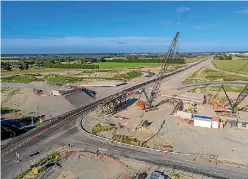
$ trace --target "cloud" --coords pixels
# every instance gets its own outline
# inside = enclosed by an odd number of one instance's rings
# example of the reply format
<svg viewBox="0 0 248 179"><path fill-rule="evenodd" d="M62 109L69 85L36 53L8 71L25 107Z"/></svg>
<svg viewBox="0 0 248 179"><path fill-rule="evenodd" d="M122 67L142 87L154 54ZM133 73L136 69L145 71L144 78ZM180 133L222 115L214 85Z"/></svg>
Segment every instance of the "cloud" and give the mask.
<svg viewBox="0 0 248 179"><path fill-rule="evenodd" d="M208 24L204 25L199 25L191 27L194 29L211 29L216 28L220 28L223 26L220 24Z"/></svg>
<svg viewBox="0 0 248 179"><path fill-rule="evenodd" d="M7 38L2 39L2 53L35 53L39 54L42 53L46 54L47 53L133 53L156 52L166 52L171 42L173 37L168 38L166 37L149 37L129 36L124 37L68 37L54 38L50 37L40 38L19 38L15 39ZM179 48L180 52L187 51L217 51L222 49L232 48L220 42L214 41L194 41L190 42L180 41L180 45Z"/></svg>
<svg viewBox="0 0 248 179"><path fill-rule="evenodd" d="M150 48L160 48L168 46L172 39L173 38L159 37L151 37L129 36L123 37L68 37L54 38L50 37L32 38L2 38L2 53L58 53L62 53L95 52L103 52L118 51L120 52L128 50L138 51L142 49L148 52Z"/></svg>
<svg viewBox="0 0 248 179"><path fill-rule="evenodd" d="M167 20L159 22L162 24L173 25L179 25L180 27L181 23L179 22L178 22L170 20Z"/></svg>
<svg viewBox="0 0 248 179"><path fill-rule="evenodd" d="M192 10L188 7L180 7L176 9L176 12L179 14L187 11L191 11Z"/></svg>
<svg viewBox="0 0 248 179"><path fill-rule="evenodd" d="M29 47L36 46L65 46L72 45L91 46L97 45L104 46L109 46L121 44L121 45L125 44L126 45L139 45L144 46L148 45L161 44L165 44L169 42L170 38L160 37L147 37L131 36L128 36L124 37L68 37L54 38L50 37L32 38L15 38L17 39L9 38L3 38L2 41L2 45L6 47L17 46L31 46Z"/></svg>
<svg viewBox="0 0 248 179"><path fill-rule="evenodd" d="M247 15L248 15L248 7L244 8L243 10L239 10L235 12L237 13Z"/></svg>

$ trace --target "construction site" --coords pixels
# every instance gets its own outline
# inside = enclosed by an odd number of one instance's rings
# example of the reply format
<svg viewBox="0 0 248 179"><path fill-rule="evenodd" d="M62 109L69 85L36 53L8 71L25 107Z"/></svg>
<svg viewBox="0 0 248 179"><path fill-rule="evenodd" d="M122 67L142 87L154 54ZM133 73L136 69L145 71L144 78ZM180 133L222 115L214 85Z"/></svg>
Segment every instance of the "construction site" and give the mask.
<svg viewBox="0 0 248 179"><path fill-rule="evenodd" d="M87 178L101 178L130 179L134 178L143 179L148 178L173 179L194 179L199 177L206 178L210 179L210 177L205 177L202 175L193 172L189 172L176 168L172 168L164 166L160 166L140 161L133 160L127 158L108 154L100 149L95 152L91 152L88 148L83 151L75 151L65 146L65 147L59 149L59 151L55 151L49 155L41 159L37 162L32 164L32 168L28 169L18 176L20 178L30 178L37 179L35 178L62 179L72 179L84 177ZM88 166L95 166L91 168Z"/></svg>
<svg viewBox="0 0 248 179"><path fill-rule="evenodd" d="M151 87L142 88L134 91L129 91L102 105L95 111L87 115L85 118L84 128L93 134L116 141L133 145L162 150L166 152L174 152L193 155L200 154L208 156L215 155L219 160L248 164L247 143L248 139L247 134L248 125L247 114L247 108L248 102L246 98L248 94L248 84L246 84L240 92L230 95L225 89L225 84L220 84L218 91L210 91L203 93L198 93L183 89L177 89L174 87L165 87L167 81L163 82L163 74L159 73L156 80ZM166 61L172 58L179 35L179 33L177 33L168 51L167 55L161 68L161 72L166 69Z"/></svg>

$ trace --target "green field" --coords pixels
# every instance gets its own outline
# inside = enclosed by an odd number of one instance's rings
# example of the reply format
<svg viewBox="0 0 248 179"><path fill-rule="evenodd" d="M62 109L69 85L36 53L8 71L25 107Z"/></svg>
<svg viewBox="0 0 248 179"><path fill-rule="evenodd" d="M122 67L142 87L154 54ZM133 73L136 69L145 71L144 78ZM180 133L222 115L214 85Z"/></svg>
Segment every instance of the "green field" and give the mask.
<svg viewBox="0 0 248 179"><path fill-rule="evenodd" d="M3 76L11 75L20 74L38 73L47 72L58 72L73 71L77 71L81 69L69 69L53 68L34 68L32 69L24 70L20 70L6 71L2 71L1 74Z"/></svg>
<svg viewBox="0 0 248 179"><path fill-rule="evenodd" d="M206 56L202 56L195 58L191 59L187 59L185 60L186 64L191 63L197 62L202 60L206 58Z"/></svg>
<svg viewBox="0 0 248 179"><path fill-rule="evenodd" d="M127 63L109 62L105 62L103 63L98 63L100 67L99 71L105 69L116 69L133 68L152 67L159 67L163 64L159 63ZM61 72L70 71L83 70L81 69L70 69L52 68L38 68L36 69L22 70L4 71L1 72L2 76L17 74L24 74L33 73L50 72ZM171 63L170 65L172 65ZM96 70L97 72L97 69Z"/></svg>
<svg viewBox="0 0 248 179"><path fill-rule="evenodd" d="M211 87L200 87L189 90L191 92L203 92L214 91L218 91L220 87L221 86L213 86ZM224 85L225 90L228 92L241 92L244 88L244 86L240 85Z"/></svg>
<svg viewBox="0 0 248 179"><path fill-rule="evenodd" d="M211 62L213 63L213 65L217 68L223 70L231 72L235 72L239 71L242 67L248 63L248 60L215 60ZM240 72L240 73L244 74L248 74L248 65L244 67Z"/></svg>
<svg viewBox="0 0 248 179"><path fill-rule="evenodd" d="M43 79L35 77L36 76L28 75L17 75L13 76L10 76L1 78L1 82L16 83L29 83L35 81L43 81Z"/></svg>
<svg viewBox="0 0 248 179"><path fill-rule="evenodd" d="M49 82L57 84L61 84L61 85L65 84L70 83L80 82L86 79L90 79L105 80L126 80L128 81L134 78L137 78L141 76L142 74L142 72L138 71L131 71L123 74L115 75L115 76L111 78L95 77L71 77L67 76L59 75L50 74L45 76L44 79Z"/></svg>
<svg viewBox="0 0 248 179"><path fill-rule="evenodd" d="M69 76L57 75L49 74L51 75L47 75L43 78L48 82L49 82L57 84L61 84L61 85L69 83L73 83L78 82L83 80L82 78L70 77Z"/></svg>
<svg viewBox="0 0 248 179"><path fill-rule="evenodd" d="M105 62L103 63L99 63L99 68L102 69L107 69L122 68L134 68L149 67L158 67L162 65L161 63L127 63L111 62Z"/></svg>
<svg viewBox="0 0 248 179"><path fill-rule="evenodd" d="M231 78L232 75L224 73L225 72L220 72L215 70L204 68L202 68L200 69L194 73L189 77L183 81L182 80L182 84L188 84L204 82L217 81L248 81L248 77L236 76L234 76Z"/></svg>

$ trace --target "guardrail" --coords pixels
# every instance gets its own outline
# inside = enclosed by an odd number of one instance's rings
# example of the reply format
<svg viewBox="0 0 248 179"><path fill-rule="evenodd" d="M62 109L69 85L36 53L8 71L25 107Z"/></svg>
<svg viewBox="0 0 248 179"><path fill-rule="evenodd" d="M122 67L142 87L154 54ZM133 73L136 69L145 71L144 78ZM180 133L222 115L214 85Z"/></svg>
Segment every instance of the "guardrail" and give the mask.
<svg viewBox="0 0 248 179"><path fill-rule="evenodd" d="M66 120L72 118L77 117L94 108L102 104L106 101L108 101L123 93L127 93L129 91L139 88L155 81L158 80L158 76L157 78L152 79L142 83L127 88L121 91L107 97L98 100L86 105L78 107L78 108L71 110L65 113L55 117L51 118L49 122L42 126L26 133L13 139L13 140L8 143L8 146L3 146L2 149L2 157L5 153L6 155L6 150L15 149L24 145L30 141L31 140L33 140L27 137L37 135L37 133L41 133L42 135L42 131L44 131L50 128L50 126L53 126L64 120ZM203 60L189 65L173 72L163 75L162 79L173 75L186 70L205 61L209 59L210 58L207 58Z"/></svg>

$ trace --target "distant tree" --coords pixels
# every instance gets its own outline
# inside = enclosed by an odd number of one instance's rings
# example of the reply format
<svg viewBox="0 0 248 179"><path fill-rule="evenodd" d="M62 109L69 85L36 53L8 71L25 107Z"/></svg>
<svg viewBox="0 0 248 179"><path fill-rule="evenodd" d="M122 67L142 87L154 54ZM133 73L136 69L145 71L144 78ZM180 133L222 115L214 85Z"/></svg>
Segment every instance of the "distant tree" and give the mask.
<svg viewBox="0 0 248 179"><path fill-rule="evenodd" d="M24 70L29 69L29 65L27 61L21 61L19 64L19 68L20 70Z"/></svg>
<svg viewBox="0 0 248 179"><path fill-rule="evenodd" d="M138 56L133 55L129 55L128 57L127 55L127 60L137 60L138 58Z"/></svg>
<svg viewBox="0 0 248 179"><path fill-rule="evenodd" d="M222 55L217 58L220 60L224 60L224 57Z"/></svg>
<svg viewBox="0 0 248 179"><path fill-rule="evenodd" d="M105 58L101 57L99 60L99 62L106 62Z"/></svg>
<svg viewBox="0 0 248 179"><path fill-rule="evenodd" d="M85 64L87 61L88 60L84 57L80 57L82 58L78 58L78 60L77 60L79 64Z"/></svg>
<svg viewBox="0 0 248 179"><path fill-rule="evenodd" d="M8 62L4 63L6 62L1 62L1 70L11 71L12 69L12 67L10 63Z"/></svg>

